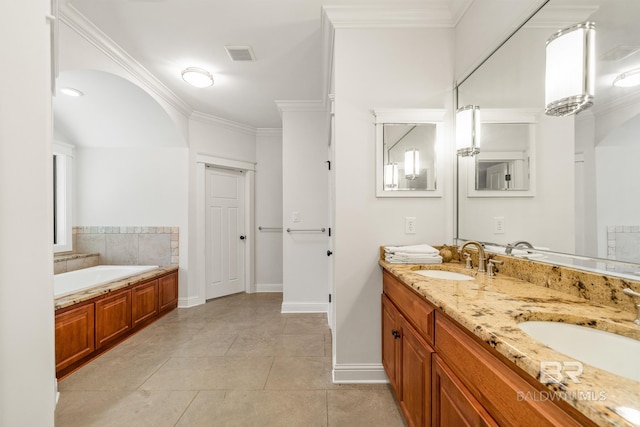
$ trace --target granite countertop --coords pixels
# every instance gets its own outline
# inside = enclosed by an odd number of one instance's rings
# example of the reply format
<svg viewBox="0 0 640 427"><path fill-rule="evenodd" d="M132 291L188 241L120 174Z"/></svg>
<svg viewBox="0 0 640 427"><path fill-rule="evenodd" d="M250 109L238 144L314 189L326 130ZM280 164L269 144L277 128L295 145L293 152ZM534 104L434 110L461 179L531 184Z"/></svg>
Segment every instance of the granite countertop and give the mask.
<svg viewBox="0 0 640 427"><path fill-rule="evenodd" d="M128 286L137 284L153 278L162 275L178 270L179 266L175 265L170 266L163 266L138 274L91 288L78 291L78 292L54 299L54 310L65 308L78 303L83 302L102 295L119 290Z"/></svg>
<svg viewBox="0 0 640 427"><path fill-rule="evenodd" d="M379 260L381 266L515 364L537 380L541 361L570 361L574 359L545 346L522 331L516 324L529 320L558 321L594 327L640 340L640 327L633 323L634 315L626 310L593 303L583 298L514 278L499 273L493 277L467 269L458 262L445 263L437 265L414 265L392 264ZM603 426L631 426L635 425L614 412L612 408L625 407L640 411L640 383L585 364L579 385L569 381L561 390L558 384L547 385L550 391L558 393L564 400L597 424ZM418 269L445 270L474 276L476 280L456 281L428 278L415 273Z"/></svg>

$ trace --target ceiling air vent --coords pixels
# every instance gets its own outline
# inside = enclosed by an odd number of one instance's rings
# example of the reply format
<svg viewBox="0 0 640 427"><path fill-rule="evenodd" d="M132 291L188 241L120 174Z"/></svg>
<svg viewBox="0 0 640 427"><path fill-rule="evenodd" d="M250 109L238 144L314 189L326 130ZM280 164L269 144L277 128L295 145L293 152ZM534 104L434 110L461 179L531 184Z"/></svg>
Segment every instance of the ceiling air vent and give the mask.
<svg viewBox="0 0 640 427"><path fill-rule="evenodd" d="M255 57L251 47L249 46L224 46L227 52L232 61L255 61Z"/></svg>
<svg viewBox="0 0 640 427"><path fill-rule="evenodd" d="M636 53L640 50L640 46L624 45L619 45L612 49L602 55L602 60L606 60L613 61L621 60L630 56Z"/></svg>

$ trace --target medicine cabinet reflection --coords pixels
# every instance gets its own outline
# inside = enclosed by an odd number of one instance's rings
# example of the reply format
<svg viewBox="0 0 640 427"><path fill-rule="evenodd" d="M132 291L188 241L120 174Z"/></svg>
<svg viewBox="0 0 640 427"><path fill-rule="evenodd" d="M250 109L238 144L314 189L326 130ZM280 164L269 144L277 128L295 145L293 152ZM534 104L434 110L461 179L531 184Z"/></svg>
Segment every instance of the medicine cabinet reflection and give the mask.
<svg viewBox="0 0 640 427"><path fill-rule="evenodd" d="M441 197L441 192L438 186L438 170L437 165L438 149L442 134L442 122L445 110L399 109L393 110L375 110L376 128L376 197Z"/></svg>

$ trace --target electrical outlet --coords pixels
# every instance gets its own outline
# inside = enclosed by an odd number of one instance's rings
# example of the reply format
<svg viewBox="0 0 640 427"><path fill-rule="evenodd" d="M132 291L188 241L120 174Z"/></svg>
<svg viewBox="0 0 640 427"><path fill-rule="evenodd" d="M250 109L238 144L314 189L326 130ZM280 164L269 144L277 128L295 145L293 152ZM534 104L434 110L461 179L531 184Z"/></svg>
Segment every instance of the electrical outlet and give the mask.
<svg viewBox="0 0 640 427"><path fill-rule="evenodd" d="M505 221L504 217L494 217L494 234L504 234L505 232Z"/></svg>
<svg viewBox="0 0 640 427"><path fill-rule="evenodd" d="M416 234L416 218L414 217L405 217L405 234Z"/></svg>
<svg viewBox="0 0 640 427"><path fill-rule="evenodd" d="M300 213L297 211L293 211L292 214L292 222L300 222Z"/></svg>

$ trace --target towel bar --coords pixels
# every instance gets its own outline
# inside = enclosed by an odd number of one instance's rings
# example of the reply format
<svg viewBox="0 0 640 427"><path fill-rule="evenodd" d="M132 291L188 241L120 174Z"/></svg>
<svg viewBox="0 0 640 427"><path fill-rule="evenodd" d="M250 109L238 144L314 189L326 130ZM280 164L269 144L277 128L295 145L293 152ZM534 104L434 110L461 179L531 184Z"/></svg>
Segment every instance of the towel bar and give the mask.
<svg viewBox="0 0 640 427"><path fill-rule="evenodd" d="M259 226L258 229L260 231L281 231L284 229L281 227L265 227Z"/></svg>
<svg viewBox="0 0 640 427"><path fill-rule="evenodd" d="M294 229L288 228L285 230L289 233L298 232L318 232L323 233L327 230L324 227L323 228L317 229Z"/></svg>

